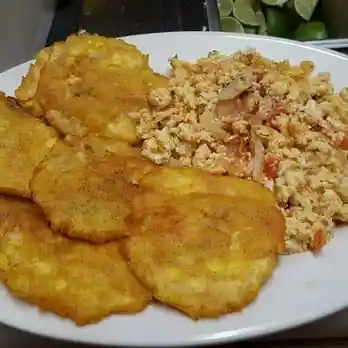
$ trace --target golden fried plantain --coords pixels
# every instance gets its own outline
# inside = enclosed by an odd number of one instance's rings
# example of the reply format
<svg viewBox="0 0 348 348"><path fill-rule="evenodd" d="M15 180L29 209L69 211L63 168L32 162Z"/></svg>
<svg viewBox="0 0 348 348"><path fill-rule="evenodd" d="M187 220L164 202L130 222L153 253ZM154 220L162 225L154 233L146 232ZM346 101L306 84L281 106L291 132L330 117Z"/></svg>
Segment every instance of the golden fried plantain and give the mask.
<svg viewBox="0 0 348 348"><path fill-rule="evenodd" d="M31 182L31 187L34 201L41 206L51 224L52 229L73 238L77 238L96 243L102 243L128 235L123 219L130 213L132 199L142 190L133 184L140 178L142 174L152 169L155 165L140 156L127 155L127 153L116 155L115 154L83 150L60 143L53 149L49 158L41 164Z"/></svg>
<svg viewBox="0 0 348 348"><path fill-rule="evenodd" d="M138 142L135 122L128 114L148 107L148 95L153 89L167 86L168 78L153 72L149 66L149 58L138 50L135 46L118 39L84 33L84 34L69 36L65 42L59 42L39 52L34 63L15 94L22 106L31 111L34 115L45 117L47 121L65 135L85 136L89 134L97 134L121 139L131 143Z"/></svg>
<svg viewBox="0 0 348 348"><path fill-rule="evenodd" d="M265 204L276 206L277 202L272 192L258 183L254 181L242 179L230 176L223 176L214 174L194 168L184 168L162 167L155 171L151 171L141 179L140 184L144 189L160 193L166 193L176 195L181 195L195 192L200 193L205 193L222 194L233 197L239 197L252 198L260 200Z"/></svg>
<svg viewBox="0 0 348 348"><path fill-rule="evenodd" d="M134 147L124 141L103 136L97 136L88 136L83 138L70 136L65 138L67 143L82 150L87 150L99 156L102 156L106 154L112 154L124 158L123 167L124 174L129 182L138 185L143 176L158 167L158 166L141 155L141 151L140 148Z"/></svg>
<svg viewBox="0 0 348 348"><path fill-rule="evenodd" d="M202 317L215 317L242 309L256 298L263 285L271 276L277 264L277 253L282 252L284 248L285 223L282 213L275 207L265 205L259 200L250 198L230 197L224 195L193 193L181 196L160 195L152 193L147 193L136 198L134 202L134 212L127 220L132 232L130 237L122 241L122 250L135 274L152 292L155 298L184 312L194 319Z"/></svg>
<svg viewBox="0 0 348 348"><path fill-rule="evenodd" d="M97 322L109 315L117 313L139 312L143 310L151 300L151 296L132 274L119 251L119 244L115 242L97 246L85 242L73 241L52 232L49 228L42 212L37 206L26 200L12 198L0 197L0 279L13 295L25 301L36 305L43 310L53 312L63 317L68 317L80 325L84 325Z"/></svg>
<svg viewBox="0 0 348 348"><path fill-rule="evenodd" d="M57 140L57 134L55 130L39 120L31 117L18 108L12 108L8 106L8 102L3 94L0 92L0 192L25 197L30 197L29 183L35 168L46 156L51 150Z"/></svg>

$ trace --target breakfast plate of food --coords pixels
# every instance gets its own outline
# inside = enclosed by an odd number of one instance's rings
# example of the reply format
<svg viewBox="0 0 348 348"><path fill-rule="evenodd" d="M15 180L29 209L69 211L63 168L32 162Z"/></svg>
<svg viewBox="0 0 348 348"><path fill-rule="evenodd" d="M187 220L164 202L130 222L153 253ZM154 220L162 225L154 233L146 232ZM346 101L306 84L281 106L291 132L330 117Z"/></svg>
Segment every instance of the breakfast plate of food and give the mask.
<svg viewBox="0 0 348 348"><path fill-rule="evenodd" d="M348 306L348 279L345 275L345 266L348 262L348 91L348 60L344 55L286 40L257 36L209 32L180 32L142 35L118 39L83 33L72 36L40 51L34 60L0 74L0 306L0 322L19 329L60 339L103 345L148 346L184 346L235 341L272 333L316 320Z"/></svg>

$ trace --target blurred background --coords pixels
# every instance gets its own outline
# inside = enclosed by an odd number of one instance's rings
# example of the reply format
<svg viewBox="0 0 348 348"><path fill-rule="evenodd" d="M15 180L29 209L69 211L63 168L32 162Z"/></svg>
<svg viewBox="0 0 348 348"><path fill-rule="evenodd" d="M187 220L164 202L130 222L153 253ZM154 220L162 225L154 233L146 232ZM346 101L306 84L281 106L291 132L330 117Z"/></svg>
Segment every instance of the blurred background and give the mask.
<svg viewBox="0 0 348 348"><path fill-rule="evenodd" d="M70 34L83 30L108 36L123 36L150 32L220 30L227 32L248 33L281 37L310 42L315 45L342 50L348 48L348 13L347 9L348 0L150 0L13 0L0 2L0 39L2 50L0 57L0 72L32 58L39 49L56 41L63 40Z"/></svg>
<svg viewBox="0 0 348 348"><path fill-rule="evenodd" d="M348 25L347 21L348 17L347 4L347 0L217 0L220 22L220 29L224 31L233 32L267 35L286 38L303 41L317 41L316 44L329 47L340 47L347 46L348 30Z"/></svg>

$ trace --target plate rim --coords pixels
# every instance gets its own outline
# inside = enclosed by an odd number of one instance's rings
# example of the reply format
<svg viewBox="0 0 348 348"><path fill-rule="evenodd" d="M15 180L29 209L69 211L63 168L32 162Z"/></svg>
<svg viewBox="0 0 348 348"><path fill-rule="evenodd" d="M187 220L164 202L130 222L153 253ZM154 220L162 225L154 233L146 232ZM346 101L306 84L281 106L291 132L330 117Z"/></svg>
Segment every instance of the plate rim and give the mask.
<svg viewBox="0 0 348 348"><path fill-rule="evenodd" d="M40 331L28 328L28 326L13 324L9 322L5 323L0 319L0 324L11 329L52 341L58 341L79 344L83 344L94 345L102 347L114 347L155 348L166 347L170 348L195 347L200 346L204 347L213 345L234 344L254 339L261 339L269 335L274 335L303 326L328 317L346 308L337 304L337 307L327 311L326 313L319 316L315 315L310 315L300 322L295 322L294 320L284 321L282 325L277 325L273 324L266 326L251 327L242 330L238 334L231 331L220 332L216 338L215 335L206 335L205 337L197 336L193 336L189 339L173 342L169 340L157 342L158 341L146 342L142 343L138 342L134 343L130 343L125 341L113 342L109 341L105 342L100 342L96 340L80 338L82 337L68 338L60 332L53 335L44 331Z"/></svg>
<svg viewBox="0 0 348 348"><path fill-rule="evenodd" d="M320 53L324 53L330 56L348 60L348 55L334 50L329 48L316 46L310 42L302 41L298 41L290 39L283 38L271 36L262 35L245 33L234 33L218 31L175 31L171 32L163 32L149 33L130 35L116 38L127 41L135 38L148 37L148 38L160 36L187 36L187 35L219 37L220 36L239 39L248 39L248 38L260 41L277 42L286 44L290 46L299 47L316 52Z"/></svg>

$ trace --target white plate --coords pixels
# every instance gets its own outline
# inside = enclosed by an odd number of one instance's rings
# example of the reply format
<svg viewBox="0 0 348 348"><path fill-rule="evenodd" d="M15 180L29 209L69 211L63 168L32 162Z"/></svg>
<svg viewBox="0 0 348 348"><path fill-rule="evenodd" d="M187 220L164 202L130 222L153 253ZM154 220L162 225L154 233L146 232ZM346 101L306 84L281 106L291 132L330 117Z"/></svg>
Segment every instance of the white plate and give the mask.
<svg viewBox="0 0 348 348"><path fill-rule="evenodd" d="M337 229L335 237L318 257L307 253L282 258L279 267L256 301L240 313L229 315L216 320L206 320L195 322L175 312L162 308L151 306L144 312L135 316L113 316L96 325L78 328L73 323L50 314L40 312L35 307L27 305L10 297L4 287L0 289L0 321L8 325L31 332L61 339L107 345L129 345L148 346L169 345L174 346L204 344L239 340L271 333L306 323L327 315L348 306L348 278L346 271L348 260L348 228ZM150 54L153 68L161 73L168 69L167 59L177 53L181 58L192 60L205 55L212 50L217 50L227 54L242 49L255 48L267 57L274 59L289 59L294 63L304 60L314 61L319 71L331 72L334 85L338 90L348 84L348 59L342 55L289 41L256 36L233 35L224 33L208 32L191 33L187 32L133 36L126 39L135 44L143 51ZM0 75L0 89L11 95L23 76L28 68L28 64L23 64Z"/></svg>

